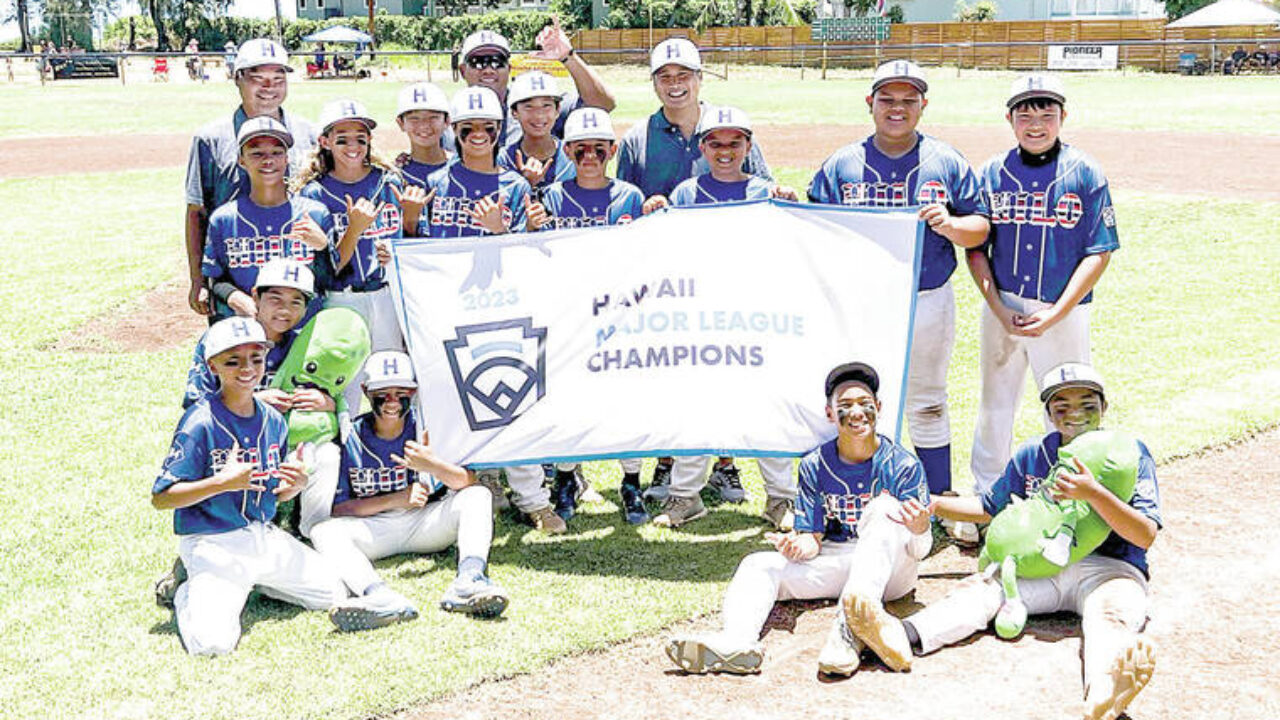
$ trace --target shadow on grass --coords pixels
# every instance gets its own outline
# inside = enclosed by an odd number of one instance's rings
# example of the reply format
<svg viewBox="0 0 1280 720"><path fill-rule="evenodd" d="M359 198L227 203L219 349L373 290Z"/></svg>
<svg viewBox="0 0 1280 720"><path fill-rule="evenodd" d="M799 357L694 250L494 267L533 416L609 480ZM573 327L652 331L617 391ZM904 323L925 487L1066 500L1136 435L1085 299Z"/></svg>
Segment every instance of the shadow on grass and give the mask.
<svg viewBox="0 0 1280 720"><path fill-rule="evenodd" d="M241 637L247 636L255 625L261 622L289 621L307 609L254 592L249 597L241 614ZM153 624L149 631L152 635L178 635L178 630L175 613L171 611L166 621Z"/></svg>

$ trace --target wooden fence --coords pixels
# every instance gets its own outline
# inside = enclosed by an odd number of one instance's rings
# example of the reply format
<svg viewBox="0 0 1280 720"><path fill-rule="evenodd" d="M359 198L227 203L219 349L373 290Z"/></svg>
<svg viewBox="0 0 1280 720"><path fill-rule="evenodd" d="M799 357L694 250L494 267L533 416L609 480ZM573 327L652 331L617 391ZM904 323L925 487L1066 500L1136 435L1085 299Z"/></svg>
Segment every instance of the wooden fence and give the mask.
<svg viewBox="0 0 1280 720"><path fill-rule="evenodd" d="M830 42L826 48L828 64L834 67L868 67L887 57L909 58L926 65L952 65L985 69L1037 69L1045 67L1047 45L1070 43L1117 44L1120 66L1162 71L1176 70L1180 53L1192 52L1206 59L1228 55L1237 43L1280 45L1280 30L1273 26L1234 26L1211 28L1167 28L1165 19L1152 20L1095 20L958 23L909 23L892 25L889 39L879 45L872 42ZM649 48L670 37L687 37L699 46L711 62L814 66L821 63L823 44L812 39L810 26L710 28L700 33L692 29L669 28L579 31L574 40L575 47L595 63L647 64Z"/></svg>

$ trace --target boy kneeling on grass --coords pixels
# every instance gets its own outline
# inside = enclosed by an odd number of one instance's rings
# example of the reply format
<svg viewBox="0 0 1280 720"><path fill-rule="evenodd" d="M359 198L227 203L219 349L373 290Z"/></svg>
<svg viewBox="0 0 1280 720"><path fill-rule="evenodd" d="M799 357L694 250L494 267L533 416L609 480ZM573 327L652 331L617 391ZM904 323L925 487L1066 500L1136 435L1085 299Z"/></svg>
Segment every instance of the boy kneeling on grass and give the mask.
<svg viewBox="0 0 1280 720"><path fill-rule="evenodd" d="M417 618L415 605L381 581L371 561L397 554L441 552L456 544L459 558L457 576L440 603L444 610L497 618L509 604L506 594L485 575L493 530L492 497L487 487L478 484L470 471L434 456L423 432L423 442L415 442L419 429L409 407L417 388L409 355L394 350L373 353L366 362L363 388L373 410L356 418L345 446L331 518L313 527L311 538L318 552L334 567L348 588L362 599L354 605L342 604L332 610L329 618L343 631L365 630Z"/></svg>

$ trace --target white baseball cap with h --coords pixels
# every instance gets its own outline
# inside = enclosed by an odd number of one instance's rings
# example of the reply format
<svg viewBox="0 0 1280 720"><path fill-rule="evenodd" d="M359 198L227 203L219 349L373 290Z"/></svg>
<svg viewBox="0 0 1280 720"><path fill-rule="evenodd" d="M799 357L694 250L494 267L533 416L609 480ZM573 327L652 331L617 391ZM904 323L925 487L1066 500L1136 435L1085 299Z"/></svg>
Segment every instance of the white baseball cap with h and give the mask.
<svg viewBox="0 0 1280 720"><path fill-rule="evenodd" d="M255 291L275 287L291 288L299 291L309 299L315 296L314 283L314 275L311 269L305 264L297 260L282 257L270 260L260 267L254 287Z"/></svg>
<svg viewBox="0 0 1280 720"><path fill-rule="evenodd" d="M289 58L288 53L282 45L270 39L264 38L250 39L240 46L235 57L233 67L237 73L256 67L267 65L281 65L286 72L292 72L293 68L288 63Z"/></svg>
<svg viewBox="0 0 1280 720"><path fill-rule="evenodd" d="M1058 76L1045 73L1031 73L1018 77L1012 84L1006 106L1010 109L1023 101L1035 98L1042 98L1055 101L1061 105L1065 105L1066 100L1064 83Z"/></svg>
<svg viewBox="0 0 1280 720"><path fill-rule="evenodd" d="M901 59L899 60L891 60L880 65L874 73L871 92L875 93L879 88L890 83L903 82L910 84L917 88L922 95L928 92L928 83L923 69L919 65L909 60Z"/></svg>
<svg viewBox="0 0 1280 720"><path fill-rule="evenodd" d="M558 101L562 100L563 95L554 76L537 70L524 72L514 78L511 82L507 99L508 107L514 108L516 104L522 101L537 97L549 97Z"/></svg>
<svg viewBox="0 0 1280 720"><path fill-rule="evenodd" d="M582 107L571 112L566 120L563 141L566 143L585 140L597 140L616 141L616 136L609 113L601 108L591 107Z"/></svg>
<svg viewBox="0 0 1280 720"><path fill-rule="evenodd" d="M246 344L262 345L269 348L273 344L267 339L264 328L254 319L241 317L230 317L222 320L211 326L204 336L204 357L206 361L211 359L224 352Z"/></svg>
<svg viewBox="0 0 1280 720"><path fill-rule="evenodd" d="M258 116L247 120L242 123L237 133L237 143L240 148L254 138L264 136L274 137L284 144L286 148L293 146L293 137L286 126L273 118L266 116Z"/></svg>
<svg viewBox="0 0 1280 720"><path fill-rule="evenodd" d="M447 115L450 110L448 99L443 90L432 83L426 82L420 82L405 87L398 93L397 110L397 118L405 113L417 110L426 110L440 112Z"/></svg>
<svg viewBox="0 0 1280 720"><path fill-rule="evenodd" d="M371 391L389 387L417 388L411 359L406 353L398 351L379 351L370 355L364 364L364 372L367 378L363 384L366 391Z"/></svg>
<svg viewBox="0 0 1280 720"><path fill-rule="evenodd" d="M1105 400L1105 395L1102 375L1092 366L1086 363L1068 362L1059 365L1047 372L1043 378L1041 384L1042 390L1040 396L1042 403L1049 403L1057 393L1069 388L1082 387L1094 390Z"/></svg>
<svg viewBox="0 0 1280 720"><path fill-rule="evenodd" d="M488 87L478 86L464 88L457 92L452 100L450 118L452 123L478 119L502 121L504 116L500 100L494 91Z"/></svg>
<svg viewBox="0 0 1280 720"><path fill-rule="evenodd" d="M675 64L696 71L702 71L702 64L699 50L691 41L685 38L670 38L660 43L651 50L650 65L651 74L658 72L664 65Z"/></svg>
<svg viewBox="0 0 1280 720"><path fill-rule="evenodd" d="M465 38L461 50L461 58L465 60L474 54L484 51L509 56L511 54L509 41L501 34L492 30L482 29L472 33Z"/></svg>
<svg viewBox="0 0 1280 720"><path fill-rule="evenodd" d="M701 138L716 130L723 129L731 129L741 131L749 138L753 135L749 118L745 112L737 108L729 106L707 107L702 115L698 128L698 133Z"/></svg>
<svg viewBox="0 0 1280 720"><path fill-rule="evenodd" d="M346 121L354 121L362 123L370 130L374 129L377 124L362 103L349 99L343 99L327 102L322 108L319 119L322 133L326 133L336 124Z"/></svg>

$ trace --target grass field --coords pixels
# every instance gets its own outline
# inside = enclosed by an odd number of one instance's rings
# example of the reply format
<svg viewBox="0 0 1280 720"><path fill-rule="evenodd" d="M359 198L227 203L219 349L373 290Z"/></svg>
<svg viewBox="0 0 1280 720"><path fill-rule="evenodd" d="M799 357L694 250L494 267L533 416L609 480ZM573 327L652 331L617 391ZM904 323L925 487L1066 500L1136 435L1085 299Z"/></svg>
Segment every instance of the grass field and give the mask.
<svg viewBox="0 0 1280 720"><path fill-rule="evenodd" d="M626 526L610 505L587 509L569 535L548 540L505 518L497 524L491 574L513 595L505 620L482 624L436 611L434 605L452 575L454 556L396 557L379 564L386 580L420 604L422 619L372 635L336 636L322 615L263 600L251 602L239 651L213 661L185 656L169 614L151 604L151 583L176 554L170 515L149 508L149 490L179 413L178 399L190 347L150 354L75 354L45 349L59 336L103 311L129 312L134 297L180 272L181 168L104 174L1 180L0 265L7 269L0 290L0 405L0 600L1 714L6 717L216 718L361 717L391 712L485 678L535 669L557 656L600 646L714 609L739 557L760 545L760 482L753 463L741 462L755 501L742 508L725 507L680 532ZM1095 360L1110 381L1110 424L1141 435L1161 459L1184 455L1280 421L1280 301L1273 285L1280 274L1279 204L1176 197L1115 188L1122 244L1100 286L1094 316ZM1115 128L1276 132L1280 90L1270 78L1241 78L1222 83L1179 77L1099 75L1072 78L1087 123ZM230 87L98 84L6 89L6 106L27 109L0 115L0 138L38 134L90 134L186 132L233 105ZM842 122L865 82L791 82L792 71L732 69L730 82L707 81L707 99L720 101L733 84L751 90L738 100L760 122ZM950 380L957 475L963 477L976 410L978 296L964 276L957 275L958 327ZM937 84L928 118L939 123L986 124L1010 76L969 72ZM396 87L386 84L301 83L289 107L312 117L323 100L352 90L380 116L389 115ZM620 117L637 120L655 105L639 71L609 71L619 83ZM608 498L616 498L617 466L603 462L587 468ZM784 152L770 158L782 180L802 188L812 169L788 166ZM1039 431L1038 411L1029 397L1018 420L1019 438Z"/></svg>

